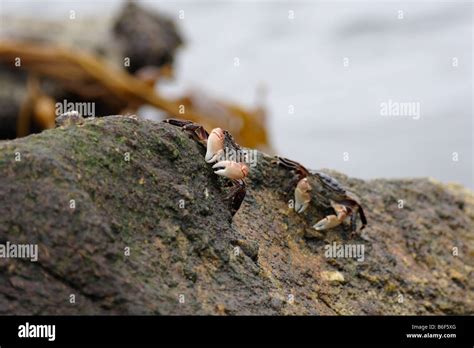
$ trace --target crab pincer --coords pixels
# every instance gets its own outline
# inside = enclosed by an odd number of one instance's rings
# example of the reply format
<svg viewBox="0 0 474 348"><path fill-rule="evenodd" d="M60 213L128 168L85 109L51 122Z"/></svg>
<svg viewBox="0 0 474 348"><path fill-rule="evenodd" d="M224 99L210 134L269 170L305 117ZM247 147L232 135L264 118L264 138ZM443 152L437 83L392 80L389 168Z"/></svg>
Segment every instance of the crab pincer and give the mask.
<svg viewBox="0 0 474 348"><path fill-rule="evenodd" d="M213 165L214 173L221 176L225 177L231 180L233 184L232 188L229 192L226 198L230 203L230 208L232 216L237 212L241 205L246 194L246 187L244 179L248 175L249 171L248 167L245 164L232 161L221 161Z"/></svg>
<svg viewBox="0 0 474 348"><path fill-rule="evenodd" d="M228 161L224 160L214 164L212 168L215 169L214 173L232 180L237 180L244 179L248 175L249 169L245 164L232 161Z"/></svg>
<svg viewBox="0 0 474 348"><path fill-rule="evenodd" d="M162 121L172 125L180 127L184 130L190 132L190 134L206 148L206 153L204 158L207 163L211 163L218 162L213 165L214 173L231 180L233 186L225 198L230 202L230 208L232 216L238 211L246 195L246 187L244 179L249 174L249 168L243 163L225 160L220 160L224 157L226 149L229 148L234 152L241 151L240 147L234 140L230 133L220 128L215 128L209 133L205 130L203 126L191 121L174 119L169 119Z"/></svg>
<svg viewBox="0 0 474 348"><path fill-rule="evenodd" d="M211 132L207 140L207 145L206 150L205 161L208 163L212 163L217 162L220 157L223 156L224 150L224 146L225 136L224 131L220 128L214 128Z"/></svg>

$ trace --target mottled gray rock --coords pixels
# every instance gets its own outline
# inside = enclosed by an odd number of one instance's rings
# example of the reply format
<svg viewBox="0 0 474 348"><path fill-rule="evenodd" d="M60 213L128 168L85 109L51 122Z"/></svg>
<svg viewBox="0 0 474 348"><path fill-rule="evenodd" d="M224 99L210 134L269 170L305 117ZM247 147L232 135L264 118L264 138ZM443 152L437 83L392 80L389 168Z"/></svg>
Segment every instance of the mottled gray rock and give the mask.
<svg viewBox="0 0 474 348"><path fill-rule="evenodd" d="M322 196L313 200L304 214L297 214L287 206L292 193L285 193L289 172L271 163L273 159L260 152L249 176L247 196L233 220L224 198L228 183L215 175L204 159L204 148L179 128L166 124L116 116L84 120L82 125L54 129L20 139L0 142L0 242L39 244L39 262L17 259L0 260L0 314L313 314L473 314L474 202L472 193L457 186L446 186L428 179L379 180L363 181L326 170L359 196L366 211L369 223L363 234L350 239L348 225L323 232L318 238L306 238L315 222L331 212ZM351 258L327 258L325 247L334 243L365 245L364 262ZM75 294L76 304L70 304L70 294ZM236 245L244 252L235 253Z"/></svg>

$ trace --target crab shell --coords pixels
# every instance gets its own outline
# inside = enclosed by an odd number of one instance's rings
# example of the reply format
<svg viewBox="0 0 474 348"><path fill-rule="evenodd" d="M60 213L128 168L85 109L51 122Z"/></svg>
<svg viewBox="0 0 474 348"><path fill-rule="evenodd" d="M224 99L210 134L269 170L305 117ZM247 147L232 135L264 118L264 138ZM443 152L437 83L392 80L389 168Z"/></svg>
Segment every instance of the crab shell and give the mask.
<svg viewBox="0 0 474 348"><path fill-rule="evenodd" d="M224 131L220 128L214 128L211 132L207 140L207 148L205 158L206 163L212 163L217 161L222 154L224 150L224 142L225 138Z"/></svg>
<svg viewBox="0 0 474 348"><path fill-rule="evenodd" d="M232 161L221 161L215 164L211 167L216 170L214 173L232 180L239 180L244 178L248 175L249 169L245 164Z"/></svg>
<svg viewBox="0 0 474 348"><path fill-rule="evenodd" d="M311 188L311 187L307 179L308 178L302 178L298 183L295 190L295 211L298 213L302 213L308 206L311 199L311 194L310 196Z"/></svg>

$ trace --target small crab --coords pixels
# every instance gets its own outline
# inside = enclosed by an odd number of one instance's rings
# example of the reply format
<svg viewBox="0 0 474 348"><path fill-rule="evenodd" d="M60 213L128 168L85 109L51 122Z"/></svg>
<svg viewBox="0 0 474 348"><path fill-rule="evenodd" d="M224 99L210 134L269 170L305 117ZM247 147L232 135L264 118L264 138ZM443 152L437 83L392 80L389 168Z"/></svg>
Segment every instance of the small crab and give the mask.
<svg viewBox="0 0 474 348"><path fill-rule="evenodd" d="M336 214L329 215L316 223L313 227L318 231L329 229L340 225L346 218L350 216L351 228L353 234L357 229L357 214L359 214L362 224L360 231L367 225L367 220L359 199L356 195L351 192L346 190L337 180L324 173L316 171L309 172L304 166L294 161L285 158L277 157L276 163L295 172L295 178L293 181L297 180L295 191L295 211L300 214L307 208L311 200L311 193L312 189L308 179L309 173L313 176L321 186L323 194L328 198L331 206L334 210Z"/></svg>
<svg viewBox="0 0 474 348"><path fill-rule="evenodd" d="M208 163L215 163L212 168L215 174L228 178L232 182L233 186L225 198L230 204L230 208L232 216L238 211L246 195L246 187L244 179L248 176L249 170L248 166L243 163L227 160L223 160L226 149L231 149L236 152L240 152L241 148L234 140L229 132L220 128L214 128L210 134L205 130L203 126L191 121L175 119L166 119L163 122L180 127L184 130L190 132L194 139L206 147L205 161Z"/></svg>

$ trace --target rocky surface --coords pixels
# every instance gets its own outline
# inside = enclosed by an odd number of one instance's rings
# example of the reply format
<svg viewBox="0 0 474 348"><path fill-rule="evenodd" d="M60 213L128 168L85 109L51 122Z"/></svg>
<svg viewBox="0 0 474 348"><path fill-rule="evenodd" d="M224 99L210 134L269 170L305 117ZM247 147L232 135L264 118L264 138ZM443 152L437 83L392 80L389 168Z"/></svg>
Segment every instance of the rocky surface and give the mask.
<svg viewBox="0 0 474 348"><path fill-rule="evenodd" d="M180 129L167 124L116 116L86 120L83 124L49 130L17 140L0 142L0 243L38 243L39 249L38 262L21 259L0 259L0 314L260 314L279 315L312 314L318 315L359 314L474 314L474 198L472 193L458 186L441 184L430 179L379 180L363 181L326 170L360 197L369 221L368 228L350 240L348 227L344 226L318 234L311 226L330 211L324 199L313 200L307 211L299 216L287 206L292 194L286 192L290 173L272 163L273 157L258 152L257 167L251 168L246 198L233 220L224 197L228 189L226 180L217 177L203 158L205 149ZM335 243L365 245L364 260L325 257L325 246ZM71 303L71 294L75 294L75 303Z"/></svg>

